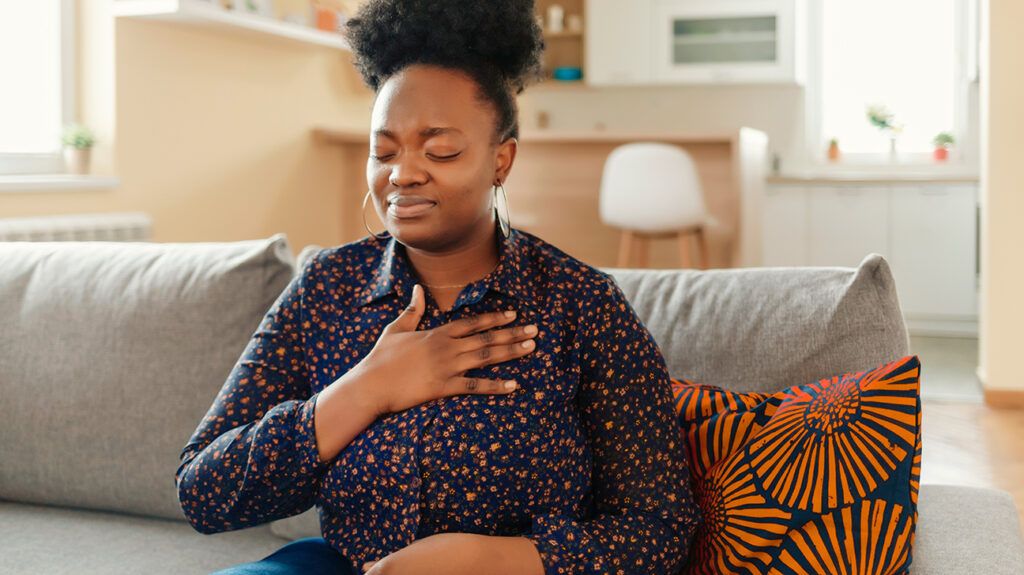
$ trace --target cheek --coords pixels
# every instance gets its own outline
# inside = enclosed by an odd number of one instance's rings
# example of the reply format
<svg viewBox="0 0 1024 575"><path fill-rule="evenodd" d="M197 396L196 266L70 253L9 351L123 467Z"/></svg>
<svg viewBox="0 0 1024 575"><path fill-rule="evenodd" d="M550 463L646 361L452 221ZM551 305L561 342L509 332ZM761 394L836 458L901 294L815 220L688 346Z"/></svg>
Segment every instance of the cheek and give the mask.
<svg viewBox="0 0 1024 575"><path fill-rule="evenodd" d="M388 183L389 172L390 171L383 166L376 164L372 159L367 162L366 173L367 182L372 186L378 188Z"/></svg>

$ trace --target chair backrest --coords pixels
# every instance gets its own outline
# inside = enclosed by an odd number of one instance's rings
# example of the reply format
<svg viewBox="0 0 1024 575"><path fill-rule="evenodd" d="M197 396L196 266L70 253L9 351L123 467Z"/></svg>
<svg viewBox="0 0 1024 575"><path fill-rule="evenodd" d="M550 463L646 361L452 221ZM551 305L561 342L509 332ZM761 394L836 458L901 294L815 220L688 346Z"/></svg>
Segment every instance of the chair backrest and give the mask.
<svg viewBox="0 0 1024 575"><path fill-rule="evenodd" d="M633 142L616 147L609 155L603 167L599 199L599 211L602 221L607 225L632 230L653 232L675 230L697 225L705 220L707 212L697 169L691 155L679 146L655 142Z"/></svg>

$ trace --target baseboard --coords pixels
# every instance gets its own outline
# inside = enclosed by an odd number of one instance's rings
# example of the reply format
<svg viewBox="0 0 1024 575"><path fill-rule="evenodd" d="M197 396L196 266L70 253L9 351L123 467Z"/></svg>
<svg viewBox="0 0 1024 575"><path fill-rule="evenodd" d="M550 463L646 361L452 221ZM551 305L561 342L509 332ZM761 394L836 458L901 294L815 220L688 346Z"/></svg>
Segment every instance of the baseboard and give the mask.
<svg viewBox="0 0 1024 575"><path fill-rule="evenodd" d="M909 334L913 336L962 337L978 337L979 331L978 320L927 319L907 317L905 321Z"/></svg>
<svg viewBox="0 0 1024 575"><path fill-rule="evenodd" d="M984 389L984 401L989 407L1004 409L1024 409L1024 390L1010 389L1006 390L1002 389Z"/></svg>

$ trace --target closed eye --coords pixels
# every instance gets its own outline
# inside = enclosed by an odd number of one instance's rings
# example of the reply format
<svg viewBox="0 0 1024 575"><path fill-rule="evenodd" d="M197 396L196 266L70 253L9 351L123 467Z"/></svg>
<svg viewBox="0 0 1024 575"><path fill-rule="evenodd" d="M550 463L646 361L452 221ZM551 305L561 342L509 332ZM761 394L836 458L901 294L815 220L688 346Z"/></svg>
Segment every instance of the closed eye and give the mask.
<svg viewBox="0 0 1024 575"><path fill-rule="evenodd" d="M455 154L447 156L433 156L437 159L442 160L449 160L453 159L457 157L462 153L460 152Z"/></svg>
<svg viewBox="0 0 1024 575"><path fill-rule="evenodd" d="M371 153L370 158L376 161L386 161L393 157L393 154L389 154L381 156L373 155ZM435 159L444 161L447 160L451 160L461 155L461 152L455 154L447 156L430 156Z"/></svg>

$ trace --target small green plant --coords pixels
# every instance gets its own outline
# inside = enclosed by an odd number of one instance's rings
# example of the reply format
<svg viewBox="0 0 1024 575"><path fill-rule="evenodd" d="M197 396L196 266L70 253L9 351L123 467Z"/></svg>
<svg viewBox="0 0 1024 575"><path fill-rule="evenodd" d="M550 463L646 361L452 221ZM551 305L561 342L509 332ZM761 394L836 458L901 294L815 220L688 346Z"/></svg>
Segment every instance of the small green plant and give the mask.
<svg viewBox="0 0 1024 575"><path fill-rule="evenodd" d="M829 146L838 146L838 139L836 138L831 138L829 141Z"/></svg>
<svg viewBox="0 0 1024 575"><path fill-rule="evenodd" d="M947 132L941 132L935 136L933 140L933 143L936 147L943 148L949 147L955 143L955 138L951 133Z"/></svg>
<svg viewBox="0 0 1024 575"><path fill-rule="evenodd" d="M868 105L866 114L870 123L884 132L897 133L901 130L902 126L896 123L893 113L889 111L886 106L879 104Z"/></svg>
<svg viewBox="0 0 1024 575"><path fill-rule="evenodd" d="M89 149L95 144L96 139L93 133L88 127L77 123L66 126L63 133L62 141L65 146L80 149Z"/></svg>

